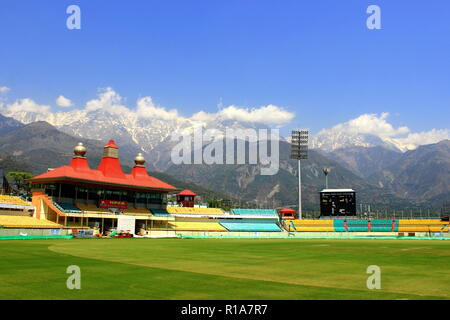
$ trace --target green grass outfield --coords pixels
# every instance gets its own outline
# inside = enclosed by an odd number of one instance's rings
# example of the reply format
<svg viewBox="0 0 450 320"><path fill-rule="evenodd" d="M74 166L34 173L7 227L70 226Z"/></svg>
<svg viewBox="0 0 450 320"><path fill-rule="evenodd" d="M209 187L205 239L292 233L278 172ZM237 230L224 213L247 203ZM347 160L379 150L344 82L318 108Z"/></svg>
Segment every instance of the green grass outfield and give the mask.
<svg viewBox="0 0 450 320"><path fill-rule="evenodd" d="M450 299L450 242L427 240L346 240L250 239L75 239L69 240L59 239L55 240L11 240L0 241L0 299L7 299ZM70 265L78 265L81 269L81 290L70 290L66 288L66 268ZM367 275L366 270L369 265L378 265L381 269L381 290L367 290L366 285Z"/></svg>

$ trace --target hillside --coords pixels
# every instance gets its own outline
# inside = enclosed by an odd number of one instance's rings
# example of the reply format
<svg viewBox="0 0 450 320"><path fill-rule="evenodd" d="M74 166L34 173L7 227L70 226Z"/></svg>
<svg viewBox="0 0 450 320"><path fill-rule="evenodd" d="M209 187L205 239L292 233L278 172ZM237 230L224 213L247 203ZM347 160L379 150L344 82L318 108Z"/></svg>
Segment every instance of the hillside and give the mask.
<svg viewBox="0 0 450 320"><path fill-rule="evenodd" d="M388 167L401 158L402 154L401 152L392 150L382 146L365 147L359 146L341 148L328 152L324 152L324 155L329 158L334 160L343 166L361 177L366 178L371 175Z"/></svg>
<svg viewBox="0 0 450 320"><path fill-rule="evenodd" d="M298 195L297 190L297 162L289 159L290 149L290 143L280 141L280 168L278 174L271 176L260 175L261 166L245 164L241 165L220 165L192 164L172 165L166 172L181 180L188 181L204 186L209 189L216 190L234 197L264 205L273 206L296 205ZM318 209L318 192L324 188L325 180L321 168L328 167L332 169L329 177L329 186L333 188L354 188L358 193L359 201L368 202L387 203L396 200L382 189L370 184L336 162L328 159L319 153L312 150L309 154L309 159L302 161L302 179L303 185L302 190L306 208Z"/></svg>
<svg viewBox="0 0 450 320"><path fill-rule="evenodd" d="M447 199L450 192L450 140L445 140L438 143L421 146L415 150L406 152L392 165L381 171L370 176L369 180L390 191L400 197L408 199L414 199L427 200L434 199L437 201Z"/></svg>

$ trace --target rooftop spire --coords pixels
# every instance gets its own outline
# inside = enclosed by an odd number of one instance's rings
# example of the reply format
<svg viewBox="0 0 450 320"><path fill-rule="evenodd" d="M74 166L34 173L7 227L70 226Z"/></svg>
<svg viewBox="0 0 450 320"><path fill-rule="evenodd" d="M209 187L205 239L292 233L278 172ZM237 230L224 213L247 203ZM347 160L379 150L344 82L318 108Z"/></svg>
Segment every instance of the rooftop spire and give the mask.
<svg viewBox="0 0 450 320"><path fill-rule="evenodd" d="M83 143L79 142L74 148L74 155L70 164L70 165L73 169L77 171L90 170L86 157L85 158L86 152L86 147L84 147Z"/></svg>
<svg viewBox="0 0 450 320"><path fill-rule="evenodd" d="M82 142L79 142L74 148L74 155L77 157L85 157L86 152L86 148L84 146Z"/></svg>
<svg viewBox="0 0 450 320"><path fill-rule="evenodd" d="M104 147L103 157L99 165L98 170L102 171L104 176L117 178L123 178L125 175L122 170L119 160L119 149L113 140L110 140Z"/></svg>
<svg viewBox="0 0 450 320"><path fill-rule="evenodd" d="M142 153L137 153L139 154L135 157L134 161L136 166L144 166L145 162L145 158L143 157Z"/></svg>
<svg viewBox="0 0 450 320"><path fill-rule="evenodd" d="M149 176L144 164L145 164L145 158L143 157L142 153L138 153L134 160L135 164L134 168L132 170L131 174L136 178L148 178Z"/></svg>

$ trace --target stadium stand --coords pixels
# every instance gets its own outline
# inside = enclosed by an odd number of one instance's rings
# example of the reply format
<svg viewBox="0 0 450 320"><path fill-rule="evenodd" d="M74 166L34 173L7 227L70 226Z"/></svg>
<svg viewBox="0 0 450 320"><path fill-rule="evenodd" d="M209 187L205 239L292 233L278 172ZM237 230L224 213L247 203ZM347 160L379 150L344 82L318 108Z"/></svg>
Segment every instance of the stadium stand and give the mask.
<svg viewBox="0 0 450 320"><path fill-rule="evenodd" d="M149 209L143 208L126 208L128 209L123 209L121 210L123 214L128 215L151 215L151 213Z"/></svg>
<svg viewBox="0 0 450 320"><path fill-rule="evenodd" d="M372 220L370 221L371 225L370 230L372 232L391 232L396 230L393 230L393 220Z"/></svg>
<svg viewBox="0 0 450 320"><path fill-rule="evenodd" d="M249 209L233 208L235 209L231 209L231 213L237 215L246 215L265 216L278 216L276 210L272 209Z"/></svg>
<svg viewBox="0 0 450 320"><path fill-rule="evenodd" d="M183 222L177 221L175 222L170 222L169 225L172 230L183 231L227 231L227 229L225 228L220 224L216 222Z"/></svg>
<svg viewBox="0 0 450 320"><path fill-rule="evenodd" d="M53 204L61 211L67 213L82 213L82 211L74 205L70 203L64 202L59 202L53 201Z"/></svg>
<svg viewBox="0 0 450 320"><path fill-rule="evenodd" d="M168 205L167 210L170 214L185 214L206 215L222 215L225 213L219 208L209 208L189 207L181 207L169 206Z"/></svg>
<svg viewBox="0 0 450 320"><path fill-rule="evenodd" d="M162 217L166 216L170 216L170 214L164 209L151 209L151 213L155 216L159 216Z"/></svg>
<svg viewBox="0 0 450 320"><path fill-rule="evenodd" d="M273 222L240 221L226 220L221 220L219 223L229 231L254 232L280 232L281 230L277 223Z"/></svg>
<svg viewBox="0 0 450 320"><path fill-rule="evenodd" d="M19 197L18 196L0 195L0 204L12 205L31 206L31 203L25 201Z"/></svg>
<svg viewBox="0 0 450 320"><path fill-rule="evenodd" d="M333 220L333 227L335 232L345 232L347 231L345 227L344 220L340 219L335 219L337 220Z"/></svg>
<svg viewBox="0 0 450 320"><path fill-rule="evenodd" d="M440 232L446 230L448 227L449 221L443 221L436 219L425 219L423 220L398 220L398 231L401 232Z"/></svg>
<svg viewBox="0 0 450 320"><path fill-rule="evenodd" d="M347 225L347 228L348 232L367 232L369 231L368 226L368 220L348 220L346 221Z"/></svg>
<svg viewBox="0 0 450 320"><path fill-rule="evenodd" d="M285 224L291 224L291 230L294 230L298 232L378 232L446 232L450 230L450 225L448 221L442 221L437 219L419 220L376 220L338 219L332 220L287 220Z"/></svg>
<svg viewBox="0 0 450 320"><path fill-rule="evenodd" d="M0 226L7 228L53 228L53 229L57 228L61 228L61 225L55 223L50 221L44 220L40 220L32 217L20 216L16 216L0 215Z"/></svg>
<svg viewBox="0 0 450 320"><path fill-rule="evenodd" d="M79 209L85 213L90 214L88 213L99 214L113 214L109 209L105 208L100 208L93 204L87 204L77 203L76 205Z"/></svg>
<svg viewBox="0 0 450 320"><path fill-rule="evenodd" d="M297 232L333 232L334 230L333 224L333 220L291 220L291 221Z"/></svg>

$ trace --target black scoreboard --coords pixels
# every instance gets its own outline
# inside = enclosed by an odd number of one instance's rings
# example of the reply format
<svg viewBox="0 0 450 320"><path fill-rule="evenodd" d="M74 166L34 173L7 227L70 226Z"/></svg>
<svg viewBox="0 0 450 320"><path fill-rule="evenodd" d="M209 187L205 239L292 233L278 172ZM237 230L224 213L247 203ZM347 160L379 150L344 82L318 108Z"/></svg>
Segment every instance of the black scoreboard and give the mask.
<svg viewBox="0 0 450 320"><path fill-rule="evenodd" d="M320 206L321 216L356 216L356 192L351 189L326 189L320 192Z"/></svg>

